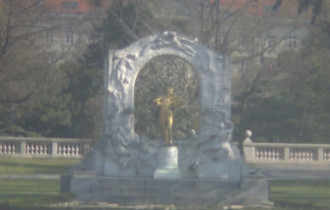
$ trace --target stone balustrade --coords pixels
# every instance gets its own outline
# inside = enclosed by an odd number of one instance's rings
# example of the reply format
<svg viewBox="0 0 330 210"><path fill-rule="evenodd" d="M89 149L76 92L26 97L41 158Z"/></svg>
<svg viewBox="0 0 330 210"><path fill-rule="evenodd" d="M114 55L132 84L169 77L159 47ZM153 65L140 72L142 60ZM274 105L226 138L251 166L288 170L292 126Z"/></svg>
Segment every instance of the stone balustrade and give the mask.
<svg viewBox="0 0 330 210"><path fill-rule="evenodd" d="M87 154L91 148L92 141L88 139L50 138L41 138L19 137L0 137L0 157L3 156L12 157L16 156L33 157L57 157L74 158L78 158L82 157Z"/></svg>
<svg viewBox="0 0 330 210"><path fill-rule="evenodd" d="M21 156L28 157L55 157L76 158L80 158L86 155L90 150L92 141L88 139L40 138L20 137L0 137L0 157L17 157ZM330 162L330 144L300 144L278 143L255 143L249 140L243 142L243 147L245 158L247 162L271 162L282 161L293 162L297 161L302 162Z"/></svg>
<svg viewBox="0 0 330 210"><path fill-rule="evenodd" d="M326 144L303 144L281 143L254 143L251 141L243 141L243 147L245 158L247 162L269 162L273 161L300 162L330 162L330 145Z"/></svg>

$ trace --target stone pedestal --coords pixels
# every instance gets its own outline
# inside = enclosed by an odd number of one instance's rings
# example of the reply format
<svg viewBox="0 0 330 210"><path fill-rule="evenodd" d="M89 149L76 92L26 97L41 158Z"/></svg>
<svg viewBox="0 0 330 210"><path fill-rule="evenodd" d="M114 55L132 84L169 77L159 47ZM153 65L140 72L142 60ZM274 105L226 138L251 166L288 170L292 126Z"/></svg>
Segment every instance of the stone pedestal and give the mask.
<svg viewBox="0 0 330 210"><path fill-rule="evenodd" d="M91 171L82 171L73 173L71 180L71 192L76 195L76 200L83 201L87 203L92 202L106 202L121 205L173 205L178 208L185 207L181 209L204 209L210 206L219 207L226 205L259 205L268 204L268 196L269 190L268 183L265 178L257 175L252 175L245 177L242 182L236 182L218 179L188 179L184 178L180 179L156 179L149 177L121 177L97 176Z"/></svg>
<svg viewBox="0 0 330 210"><path fill-rule="evenodd" d="M173 147L163 147L158 150L157 163L157 168L154 174L154 178L157 179L177 179L181 178L181 174L178 165L178 151L177 147L171 146Z"/></svg>

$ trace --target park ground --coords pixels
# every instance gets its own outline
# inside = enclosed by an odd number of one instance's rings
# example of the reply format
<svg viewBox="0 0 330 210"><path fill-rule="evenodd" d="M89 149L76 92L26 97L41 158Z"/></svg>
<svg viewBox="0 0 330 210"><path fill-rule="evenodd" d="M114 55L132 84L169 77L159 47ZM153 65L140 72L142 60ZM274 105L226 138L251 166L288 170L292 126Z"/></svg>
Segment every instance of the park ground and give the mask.
<svg viewBox="0 0 330 210"><path fill-rule="evenodd" d="M93 203L88 204L75 201L73 195L68 193L60 193L60 174L67 173L70 167L80 162L77 158L73 160L67 159L30 159L8 158L0 158L0 209L180 209L173 206L119 206L115 204ZM271 209L330 209L330 164L252 164L251 167L255 168L257 172L265 175L270 180L270 198L274 205ZM248 207L247 209L269 209L269 207ZM219 209L219 207L205 207L205 209Z"/></svg>

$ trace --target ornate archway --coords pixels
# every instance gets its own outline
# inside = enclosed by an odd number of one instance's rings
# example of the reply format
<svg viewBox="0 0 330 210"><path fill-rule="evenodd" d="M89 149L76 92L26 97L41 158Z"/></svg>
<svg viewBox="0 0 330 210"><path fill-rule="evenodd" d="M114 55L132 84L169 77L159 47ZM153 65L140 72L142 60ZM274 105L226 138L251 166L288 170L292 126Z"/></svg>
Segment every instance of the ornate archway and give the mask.
<svg viewBox="0 0 330 210"><path fill-rule="evenodd" d="M191 152L183 151L182 154L187 154L189 160L182 164L184 169L201 161L208 163L201 167L206 167L209 172L197 173L197 177L218 177L228 173L218 172L225 170L222 163L238 159L230 144L232 129L232 124L230 120L231 90L231 79L230 64L227 57L216 53L196 41L172 32L164 32L158 35L153 35L142 39L123 49L114 51L110 50L108 59L106 60L105 77L104 116L103 138L96 147L94 154L94 168L98 173L110 176L151 176L155 167L155 145L151 146L147 140L134 132L134 89L137 76L144 65L156 56L167 55L173 55L183 58L193 66L200 79L201 92L199 134L194 138L196 143ZM220 164L223 169L211 169Z"/></svg>

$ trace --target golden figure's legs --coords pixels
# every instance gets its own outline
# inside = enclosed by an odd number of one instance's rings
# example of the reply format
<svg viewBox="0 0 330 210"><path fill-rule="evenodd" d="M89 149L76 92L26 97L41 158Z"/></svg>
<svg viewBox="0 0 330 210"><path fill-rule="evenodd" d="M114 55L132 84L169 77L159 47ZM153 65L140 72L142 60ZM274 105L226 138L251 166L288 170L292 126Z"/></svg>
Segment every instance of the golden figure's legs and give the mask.
<svg viewBox="0 0 330 210"><path fill-rule="evenodd" d="M167 91L167 95L165 96L160 97L154 100L154 103L156 103L156 105L161 107L160 112L160 119L161 127L163 131L164 139L167 146L172 146L173 142L172 136L173 116L173 114L171 110L171 106L173 103L173 90L172 88L168 88Z"/></svg>
<svg viewBox="0 0 330 210"><path fill-rule="evenodd" d="M173 115L171 110L165 118L164 117L161 124L162 124L163 133L166 145L171 146L173 144L172 135L173 118Z"/></svg>
<svg viewBox="0 0 330 210"><path fill-rule="evenodd" d="M173 114L171 110L169 114L168 125L168 136L169 134L168 139L168 145L171 146L173 145L172 133L173 129Z"/></svg>

